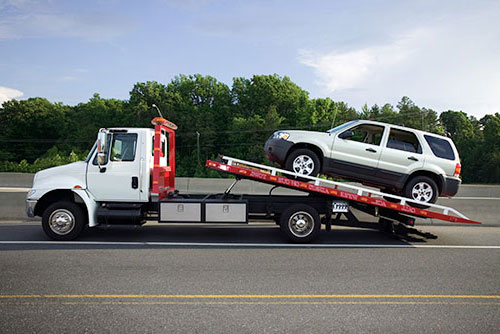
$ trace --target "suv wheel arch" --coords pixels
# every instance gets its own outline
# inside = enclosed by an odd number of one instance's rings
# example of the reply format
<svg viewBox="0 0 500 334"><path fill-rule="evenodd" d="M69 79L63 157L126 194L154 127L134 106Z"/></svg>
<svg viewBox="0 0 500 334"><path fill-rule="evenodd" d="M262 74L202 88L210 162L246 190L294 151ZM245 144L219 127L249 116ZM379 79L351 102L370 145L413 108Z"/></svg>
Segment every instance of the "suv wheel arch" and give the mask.
<svg viewBox="0 0 500 334"><path fill-rule="evenodd" d="M419 171L414 172L407 177L404 183L403 188L404 189L410 181L416 177L421 176L426 176L432 179L436 184L438 188L438 196L442 193L444 182L444 177L435 173L428 171L421 170Z"/></svg>
<svg viewBox="0 0 500 334"><path fill-rule="evenodd" d="M319 159L320 167L320 174L323 170L324 162L324 155L322 151L318 146L310 144L304 143L297 143L290 148L286 155L285 160L282 167L286 166L285 165L285 162L291 154L295 151L299 149L306 149L310 150L316 154Z"/></svg>

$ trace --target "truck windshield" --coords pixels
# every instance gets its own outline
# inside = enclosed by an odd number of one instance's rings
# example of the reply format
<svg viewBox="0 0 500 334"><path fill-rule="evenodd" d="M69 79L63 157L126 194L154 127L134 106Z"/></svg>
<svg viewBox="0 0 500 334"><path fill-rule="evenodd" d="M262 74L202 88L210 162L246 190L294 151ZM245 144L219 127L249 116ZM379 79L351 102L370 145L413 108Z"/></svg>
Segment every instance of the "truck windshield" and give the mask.
<svg viewBox="0 0 500 334"><path fill-rule="evenodd" d="M327 133L330 133L337 132L359 121L357 120L353 120L346 123L340 125L327 131Z"/></svg>
<svg viewBox="0 0 500 334"><path fill-rule="evenodd" d="M85 161L85 162L89 162L96 149L97 143L97 141L96 141L93 146L86 158Z"/></svg>

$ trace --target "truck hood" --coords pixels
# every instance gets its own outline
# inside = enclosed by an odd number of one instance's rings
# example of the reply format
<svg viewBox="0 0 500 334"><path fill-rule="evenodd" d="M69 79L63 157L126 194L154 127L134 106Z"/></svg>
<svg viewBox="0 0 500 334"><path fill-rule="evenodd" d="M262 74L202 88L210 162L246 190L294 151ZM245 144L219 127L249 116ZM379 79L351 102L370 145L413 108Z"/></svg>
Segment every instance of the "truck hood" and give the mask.
<svg viewBox="0 0 500 334"><path fill-rule="evenodd" d="M56 189L71 189L78 185L79 186L84 189L86 188L86 175L87 163L82 161L61 166L49 168L36 173L33 182L33 189L45 189L49 188Z"/></svg>

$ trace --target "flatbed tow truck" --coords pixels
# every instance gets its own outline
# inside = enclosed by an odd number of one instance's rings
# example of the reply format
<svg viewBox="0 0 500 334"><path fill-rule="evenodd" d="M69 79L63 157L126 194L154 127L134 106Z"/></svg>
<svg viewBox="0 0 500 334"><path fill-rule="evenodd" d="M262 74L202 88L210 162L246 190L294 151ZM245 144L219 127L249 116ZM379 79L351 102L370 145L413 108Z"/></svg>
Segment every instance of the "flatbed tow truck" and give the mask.
<svg viewBox="0 0 500 334"><path fill-rule="evenodd" d="M34 178L33 187L27 197L27 213L29 217L42 216L42 227L47 236L56 240L73 240L79 236L85 226L94 227L99 225L124 224L141 225L150 220L156 220L160 223L211 224L244 224L255 221L274 221L289 240L298 243L312 242L317 236L323 225L328 232L332 225L378 228L391 232L404 231L415 224L415 219L437 219L454 223L481 224L448 207L426 203L425 210L418 201L362 187L315 177L301 176L285 170L224 156L217 161L208 160L205 164L208 168L235 176L234 182L222 193L196 194L182 193L175 189L175 131L178 127L160 116L152 120L155 129L141 128L100 129L96 144L85 161L48 169L37 173ZM242 178L273 185L268 195L236 194L231 193L234 186ZM378 218L378 223L361 223L352 212L351 207ZM280 187L301 191L304 196L284 195L274 195L273 190Z"/></svg>

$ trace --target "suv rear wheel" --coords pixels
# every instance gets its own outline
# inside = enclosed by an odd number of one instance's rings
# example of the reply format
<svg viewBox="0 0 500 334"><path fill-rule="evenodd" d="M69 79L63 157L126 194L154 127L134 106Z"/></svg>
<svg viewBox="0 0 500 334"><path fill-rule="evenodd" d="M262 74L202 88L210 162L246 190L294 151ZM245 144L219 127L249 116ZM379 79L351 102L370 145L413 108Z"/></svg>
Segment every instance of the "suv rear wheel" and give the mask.
<svg viewBox="0 0 500 334"><path fill-rule="evenodd" d="M409 181L406 185L404 189L404 196L412 199L420 201L426 203L436 203L438 196L438 189L437 185L435 181L429 177L425 176L416 176ZM412 202L411 206L426 208L428 206L413 204Z"/></svg>

